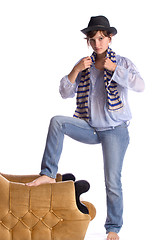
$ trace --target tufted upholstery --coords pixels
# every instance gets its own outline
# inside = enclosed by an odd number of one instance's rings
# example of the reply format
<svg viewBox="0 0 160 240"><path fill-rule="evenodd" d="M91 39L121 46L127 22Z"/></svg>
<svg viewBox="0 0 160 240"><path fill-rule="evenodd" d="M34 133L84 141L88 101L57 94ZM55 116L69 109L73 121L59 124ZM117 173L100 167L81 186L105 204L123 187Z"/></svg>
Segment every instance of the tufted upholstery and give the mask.
<svg viewBox="0 0 160 240"><path fill-rule="evenodd" d="M90 215L81 213L76 206L74 181L59 182L52 184L47 184L36 187L27 187L24 183L29 181L34 179L36 176L21 177L5 175L5 177L0 174L0 240L83 240L89 223L91 219ZM22 183L16 182L20 180ZM60 181L60 176L58 176L58 177Z"/></svg>

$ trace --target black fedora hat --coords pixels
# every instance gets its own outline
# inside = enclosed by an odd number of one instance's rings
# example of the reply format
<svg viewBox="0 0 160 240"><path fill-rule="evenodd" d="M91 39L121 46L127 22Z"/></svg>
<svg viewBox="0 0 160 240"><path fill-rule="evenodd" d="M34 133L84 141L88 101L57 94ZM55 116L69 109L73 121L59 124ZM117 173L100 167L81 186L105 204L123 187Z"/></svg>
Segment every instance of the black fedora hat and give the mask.
<svg viewBox="0 0 160 240"><path fill-rule="evenodd" d="M117 32L116 28L112 27L110 27L110 25L109 21L106 17L102 16L93 16L95 17L91 17L87 28L80 30L83 32L81 33L87 34L88 32L98 30L96 31L101 30L106 30L109 34L116 35L117 33Z"/></svg>

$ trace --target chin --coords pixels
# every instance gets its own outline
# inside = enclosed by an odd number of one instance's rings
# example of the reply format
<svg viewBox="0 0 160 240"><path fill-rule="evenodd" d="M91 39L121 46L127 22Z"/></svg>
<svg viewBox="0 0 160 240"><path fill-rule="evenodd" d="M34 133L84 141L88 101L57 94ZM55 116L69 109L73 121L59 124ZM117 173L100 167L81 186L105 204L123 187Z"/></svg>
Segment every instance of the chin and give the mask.
<svg viewBox="0 0 160 240"><path fill-rule="evenodd" d="M103 50L97 50L95 51L97 55L100 55L106 53L106 49L105 51Z"/></svg>

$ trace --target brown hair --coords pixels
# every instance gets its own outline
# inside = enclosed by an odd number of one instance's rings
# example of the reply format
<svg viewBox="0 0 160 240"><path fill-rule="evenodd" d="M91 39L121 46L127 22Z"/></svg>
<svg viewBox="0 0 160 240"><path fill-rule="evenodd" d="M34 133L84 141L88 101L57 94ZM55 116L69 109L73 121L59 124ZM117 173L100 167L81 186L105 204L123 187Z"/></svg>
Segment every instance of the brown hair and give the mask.
<svg viewBox="0 0 160 240"><path fill-rule="evenodd" d="M103 36L110 38L111 41L112 36L113 35L105 30L94 30L95 31L90 31L86 33L86 38L84 39L87 39L87 43L89 46L89 39L94 37L98 31L100 31L101 35L105 35Z"/></svg>

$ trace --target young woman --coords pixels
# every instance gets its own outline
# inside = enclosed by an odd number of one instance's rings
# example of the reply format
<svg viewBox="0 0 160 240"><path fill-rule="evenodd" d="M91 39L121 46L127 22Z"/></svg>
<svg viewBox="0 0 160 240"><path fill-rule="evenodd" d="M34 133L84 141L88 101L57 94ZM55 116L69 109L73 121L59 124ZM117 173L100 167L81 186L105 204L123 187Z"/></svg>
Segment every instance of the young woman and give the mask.
<svg viewBox="0 0 160 240"><path fill-rule="evenodd" d="M122 217L123 211L123 201L121 181L121 174L124 156L129 143L128 124L131 119L131 114L128 102L128 89L140 92L144 90L144 82L139 73L132 62L128 59L115 54L109 46L113 36L118 33L115 27L110 27L108 19L103 16L91 17L88 27L82 30L86 37L88 44L93 48L93 54L80 60L73 68L71 72L61 80L60 87L60 92L63 98L74 97L77 92L77 107L73 117L56 116L51 119L41 169L40 177L33 182L28 184L30 186L35 186L46 183L54 183L58 168L58 164L62 150L64 135L67 135L78 141L89 144L101 144L102 148L104 164L104 171L106 191L107 201L107 218L105 224L106 231L108 235L107 240L119 240L118 233L122 227L123 221Z"/></svg>

